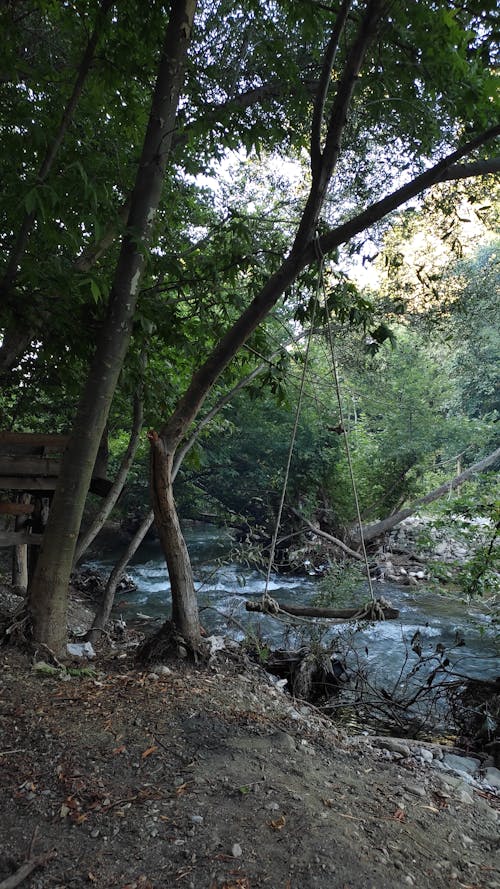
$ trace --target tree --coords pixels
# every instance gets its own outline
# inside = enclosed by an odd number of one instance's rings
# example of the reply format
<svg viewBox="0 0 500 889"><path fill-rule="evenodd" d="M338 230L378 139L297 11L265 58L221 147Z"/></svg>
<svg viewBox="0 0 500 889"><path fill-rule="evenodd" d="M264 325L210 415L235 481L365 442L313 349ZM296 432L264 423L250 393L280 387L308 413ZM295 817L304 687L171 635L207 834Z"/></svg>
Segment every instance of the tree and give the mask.
<svg viewBox="0 0 500 889"><path fill-rule="evenodd" d="M109 299L106 317L102 327L61 469L60 477L34 576L29 587L29 606L35 638L60 653L65 643L67 586L86 496L98 448L129 342L146 247L160 197L165 169L172 139L187 50L194 13L194 2L190 0L174 0L166 30L147 130L130 205L130 211Z"/></svg>
<svg viewBox="0 0 500 889"><path fill-rule="evenodd" d="M338 247L386 216L390 212L437 182L454 176L459 161L500 134L499 126L484 132L460 147L430 169L348 221L317 237L317 228L331 179L338 161L348 113L354 104L355 86L366 58L375 41L383 13L383 5L375 0L364 5L355 36L350 40L331 106L327 107L328 92L340 39L348 23L351 3L342 3L326 50L313 110L311 137L311 188L289 253L194 375L184 395L159 434L151 432L153 501L156 522L168 567L172 591L172 618L176 629L195 652L200 646L199 623L194 588L187 550L180 528L174 501L172 473L176 451L216 380L240 348L302 271L317 259ZM462 167L461 175L468 175L467 167Z"/></svg>

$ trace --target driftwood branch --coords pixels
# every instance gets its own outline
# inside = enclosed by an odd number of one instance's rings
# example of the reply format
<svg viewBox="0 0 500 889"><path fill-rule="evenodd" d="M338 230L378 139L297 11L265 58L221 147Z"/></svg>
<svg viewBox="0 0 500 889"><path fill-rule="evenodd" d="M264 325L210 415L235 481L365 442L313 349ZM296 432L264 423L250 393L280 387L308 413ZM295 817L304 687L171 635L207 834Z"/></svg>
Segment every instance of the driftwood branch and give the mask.
<svg viewBox="0 0 500 889"><path fill-rule="evenodd" d="M358 552L351 548L342 541L334 536L320 529L303 516L295 509L291 508L292 513L298 517L302 521L318 536L326 540L339 548L348 555L360 561L364 561L363 556Z"/></svg>

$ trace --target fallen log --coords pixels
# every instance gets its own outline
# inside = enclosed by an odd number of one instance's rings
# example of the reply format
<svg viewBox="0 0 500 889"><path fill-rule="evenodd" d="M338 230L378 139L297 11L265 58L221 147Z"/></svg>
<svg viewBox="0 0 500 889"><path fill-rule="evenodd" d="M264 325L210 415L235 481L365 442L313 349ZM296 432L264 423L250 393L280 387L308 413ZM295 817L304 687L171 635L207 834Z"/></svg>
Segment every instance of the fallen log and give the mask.
<svg viewBox="0 0 500 889"><path fill-rule="evenodd" d="M247 601L245 605L247 611L252 612L274 614L282 612L293 616L306 617L314 617L344 620L390 620L399 618L399 611L383 600L372 603L356 608L344 609L310 606L300 606L289 603L278 603L273 600L274 605L278 606L278 611L273 607L269 607L268 601L264 599L255 602Z"/></svg>

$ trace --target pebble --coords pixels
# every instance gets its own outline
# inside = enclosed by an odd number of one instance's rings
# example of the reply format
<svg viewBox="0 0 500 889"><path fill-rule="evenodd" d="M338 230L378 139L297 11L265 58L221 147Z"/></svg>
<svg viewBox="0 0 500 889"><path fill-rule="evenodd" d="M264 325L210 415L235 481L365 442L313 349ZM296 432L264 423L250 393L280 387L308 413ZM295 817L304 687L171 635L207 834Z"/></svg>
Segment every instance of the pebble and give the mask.
<svg viewBox="0 0 500 889"><path fill-rule="evenodd" d="M376 745L397 754L401 755L403 757L410 757L410 750L409 746L399 739L387 737L382 739L377 739Z"/></svg>
<svg viewBox="0 0 500 889"><path fill-rule="evenodd" d="M197 824L203 824L204 820L203 816L197 815L192 815L191 818L192 823Z"/></svg>
<svg viewBox="0 0 500 889"><path fill-rule="evenodd" d="M406 785L405 790L413 795L417 796L421 798L425 798L427 794L425 787L421 785Z"/></svg>
<svg viewBox="0 0 500 889"><path fill-rule="evenodd" d="M238 858L242 856L242 848L240 844L238 843L234 843L231 848L231 853L234 858Z"/></svg>
<svg viewBox="0 0 500 889"><path fill-rule="evenodd" d="M419 748L418 754L423 762L428 763L432 763L434 758L432 751L426 748Z"/></svg>

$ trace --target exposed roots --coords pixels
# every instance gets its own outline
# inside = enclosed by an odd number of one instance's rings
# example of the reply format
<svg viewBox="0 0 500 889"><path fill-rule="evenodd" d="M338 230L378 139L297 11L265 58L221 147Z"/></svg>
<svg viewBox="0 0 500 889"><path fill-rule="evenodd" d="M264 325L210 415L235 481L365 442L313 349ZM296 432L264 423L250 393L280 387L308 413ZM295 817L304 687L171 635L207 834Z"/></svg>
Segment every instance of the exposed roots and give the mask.
<svg viewBox="0 0 500 889"><path fill-rule="evenodd" d="M2 616L0 620L0 644L5 645L13 645L23 651L30 650L33 644L32 639L32 620L24 602L12 613Z"/></svg>
<svg viewBox="0 0 500 889"><path fill-rule="evenodd" d="M139 648L136 657L138 662L143 665L159 663L181 659L190 659L197 663L204 661L208 658L208 652L202 642L195 645L189 642L180 635L172 623L168 619L157 632L147 637Z"/></svg>

